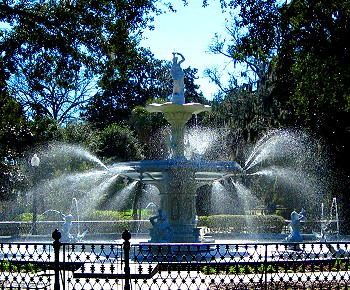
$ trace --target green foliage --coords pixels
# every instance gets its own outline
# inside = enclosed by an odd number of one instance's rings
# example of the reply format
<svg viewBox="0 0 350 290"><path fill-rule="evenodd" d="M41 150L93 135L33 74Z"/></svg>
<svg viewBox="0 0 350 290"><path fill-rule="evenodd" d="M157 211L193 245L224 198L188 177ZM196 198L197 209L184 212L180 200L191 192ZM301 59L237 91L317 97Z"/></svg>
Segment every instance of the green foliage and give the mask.
<svg viewBox="0 0 350 290"><path fill-rule="evenodd" d="M112 124L100 133L101 146L99 149L99 155L103 157L108 159L121 161L138 160L143 158L143 149L135 136L135 134L128 126L124 125L121 126L116 124Z"/></svg>
<svg viewBox="0 0 350 290"><path fill-rule="evenodd" d="M31 263L28 263L21 265L11 262L7 260L4 260L0 261L0 271L3 272L17 272L34 274L42 271L45 269L45 265L44 264L44 268L40 267L35 264Z"/></svg>
<svg viewBox="0 0 350 290"><path fill-rule="evenodd" d="M19 221L26 221L31 222L33 219L33 213L25 212L23 213L21 213L19 217Z"/></svg>
<svg viewBox="0 0 350 290"><path fill-rule="evenodd" d="M99 84L102 89L91 98L84 110L83 116L97 128L103 129L114 123L119 123L126 120L130 117L132 110L137 106L145 106L148 99L155 99L161 97L166 97L171 86L167 79L168 75L167 68L163 62L154 58L152 53L148 50L143 48L139 48L125 56L123 66L119 67L117 62L110 66L108 71L105 71Z"/></svg>
<svg viewBox="0 0 350 290"><path fill-rule="evenodd" d="M285 225L285 221L282 217L275 215L213 215L211 216L201 216L199 219L198 226L204 226L210 228L211 232L226 233L280 233Z"/></svg>
<svg viewBox="0 0 350 290"><path fill-rule="evenodd" d="M87 216L85 216L86 221L87 220L100 221L112 221L121 220L125 219L126 216L124 212L121 212L109 210L96 210L89 212Z"/></svg>
<svg viewBox="0 0 350 290"><path fill-rule="evenodd" d="M31 145L33 138L31 130L25 118L21 105L4 91L5 92L0 92L0 200L6 200L13 199L16 195L14 191L15 187L22 183L23 177L21 175L16 161L28 147Z"/></svg>
<svg viewBox="0 0 350 290"><path fill-rule="evenodd" d="M140 39L137 35L145 29L152 18L149 13L158 13L156 6L157 1L146 1L142 0L132 1L92 1L80 0L68 3L64 2L40 1L40 3L29 1L3 2L0 7L0 21L10 24L10 29L1 32L0 40L1 63L10 81L8 83L16 97L24 104L30 115L43 114L61 123L69 120L86 101L96 83L98 76L102 73L115 73L120 75L124 74L125 68L135 55L135 49Z"/></svg>
<svg viewBox="0 0 350 290"><path fill-rule="evenodd" d="M97 152L100 145L100 140L99 131L95 129L92 125L86 122L73 121L68 123L67 123L65 127L60 127L58 130L59 139L70 144L79 144L89 149L90 152Z"/></svg>
<svg viewBox="0 0 350 290"><path fill-rule="evenodd" d="M350 10L347 2L336 0L331 3L312 1L308 3L301 1L296 1L281 8L281 27L283 27L283 43L278 73L290 78L289 86L283 88L291 98L291 102L296 108L296 113L305 123L315 127L328 127L328 122L334 118L333 113L343 114L349 110L349 85L350 71L346 63L350 61L348 51L349 46L346 36L349 32ZM285 53L292 52L293 59L289 59Z"/></svg>
<svg viewBox="0 0 350 290"><path fill-rule="evenodd" d="M33 144L42 144L56 140L60 140L61 136L59 129L60 129L59 125L56 120L53 119L49 117L47 117L43 115L42 116L37 115L33 119L29 124L30 128L33 133Z"/></svg>
<svg viewBox="0 0 350 290"><path fill-rule="evenodd" d="M210 266L205 266L202 268L202 272L206 275L216 274L217 272L215 268Z"/></svg>
<svg viewBox="0 0 350 290"><path fill-rule="evenodd" d="M206 275L210 275L223 273L236 274L234 275L245 274L251 274L274 273L298 273L330 271L334 271L339 272L341 268L343 270L347 269L348 261L342 261L337 259L334 263L325 264L324 262L319 262L315 261L310 263L311 264L304 263L300 265L292 262L282 265L274 262L270 263L266 263L262 264L253 262L248 264L242 264L236 263L228 268L219 264L209 266L207 265L202 268L202 273Z"/></svg>

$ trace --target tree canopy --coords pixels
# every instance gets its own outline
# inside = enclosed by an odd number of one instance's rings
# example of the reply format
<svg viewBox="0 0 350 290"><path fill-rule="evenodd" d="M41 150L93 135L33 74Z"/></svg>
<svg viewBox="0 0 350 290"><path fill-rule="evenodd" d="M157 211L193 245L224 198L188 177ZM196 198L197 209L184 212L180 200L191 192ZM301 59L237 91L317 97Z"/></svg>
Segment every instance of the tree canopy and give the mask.
<svg viewBox="0 0 350 290"><path fill-rule="evenodd" d="M59 122L68 121L86 101L100 75L111 69L123 75L125 66L135 54L135 48L143 29L148 25L151 18L150 13L159 13L155 5L157 1L147 1L143 0L133 1L92 1L78 0L76 1L21 1L11 2L5 1L0 4L0 20L9 24L11 28L2 30L0 45L2 70L10 77L9 84L11 91L22 104L29 114L34 114L39 111Z"/></svg>

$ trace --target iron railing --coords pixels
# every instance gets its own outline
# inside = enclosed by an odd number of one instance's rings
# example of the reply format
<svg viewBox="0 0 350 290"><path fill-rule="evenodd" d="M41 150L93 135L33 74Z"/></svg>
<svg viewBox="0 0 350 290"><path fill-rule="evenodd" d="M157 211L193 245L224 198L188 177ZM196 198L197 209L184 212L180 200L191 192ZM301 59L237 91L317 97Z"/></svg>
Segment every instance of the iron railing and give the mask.
<svg viewBox="0 0 350 290"><path fill-rule="evenodd" d="M125 230L122 236L124 242L108 243L78 243L74 244L60 243L60 233L56 230L53 234L54 243L0 243L0 281L1 289L111 289L221 289L347 289L350 284L350 268L349 263L350 245L345 242L308 242L296 244L276 243L236 243L218 244L214 243L200 244L174 244L130 243L131 234Z"/></svg>

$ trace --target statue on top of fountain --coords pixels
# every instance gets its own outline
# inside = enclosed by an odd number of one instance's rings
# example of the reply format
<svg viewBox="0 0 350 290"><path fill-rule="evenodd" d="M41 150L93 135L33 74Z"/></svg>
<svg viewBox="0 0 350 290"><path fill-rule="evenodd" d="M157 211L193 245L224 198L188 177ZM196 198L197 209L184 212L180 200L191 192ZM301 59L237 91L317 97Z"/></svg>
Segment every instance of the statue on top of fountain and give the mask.
<svg viewBox="0 0 350 290"><path fill-rule="evenodd" d="M295 211L294 210L291 214L291 221L289 225L290 231L291 231L289 235L286 239L287 242L301 242L304 240L303 239L300 233L301 229L301 220L305 219L306 217L304 210L303 208L300 213L298 213Z"/></svg>
<svg viewBox="0 0 350 290"><path fill-rule="evenodd" d="M185 103L184 92L184 73L181 67L181 63L185 61L185 60L184 56L180 53L176 52L173 52L173 62L171 70L171 74L173 79L173 91L172 95L169 96L172 103L175 104L179 104L181 105ZM181 56L181 61L180 59L179 61L177 56Z"/></svg>
<svg viewBox="0 0 350 290"><path fill-rule="evenodd" d="M154 216L150 217L150 221L153 227L150 232L151 238L151 242L167 242L169 238L173 235L174 231L173 229L168 222L166 218L166 214L162 212L162 209L158 209L158 214Z"/></svg>

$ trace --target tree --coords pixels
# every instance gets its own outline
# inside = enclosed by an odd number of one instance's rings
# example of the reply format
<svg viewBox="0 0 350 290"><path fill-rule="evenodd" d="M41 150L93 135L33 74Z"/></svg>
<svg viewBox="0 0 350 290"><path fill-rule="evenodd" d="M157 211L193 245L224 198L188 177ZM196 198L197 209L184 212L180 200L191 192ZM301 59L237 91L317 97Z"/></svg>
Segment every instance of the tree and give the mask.
<svg viewBox="0 0 350 290"><path fill-rule="evenodd" d="M297 124L304 126L308 126L326 136L337 127L344 128L349 126L347 115L349 108L349 68L345 64L349 62L348 45L345 35L349 34L349 6L347 1L335 1L328 3L310 0L296 0L288 2L281 2L273 0L263 1L255 1L237 0L229 1L221 0L222 7L239 8L239 13L233 20L233 25L228 28L229 40L223 40L218 35L211 48L214 53L221 53L229 57L235 62L245 63L250 71L241 74L250 77L251 70L258 80L254 83L247 82L257 93L257 97L262 98L267 107L278 113L272 116L281 124L287 126ZM212 73L213 79L217 80L215 73ZM334 127L335 122L340 125Z"/></svg>
<svg viewBox="0 0 350 290"><path fill-rule="evenodd" d="M5 200L14 198L16 196L14 190L16 183L23 179L20 174L16 162L17 158L21 156L23 152L32 142L32 134L24 115L22 108L18 102L9 96L8 96L5 91L1 94L0 101L0 200Z"/></svg>
<svg viewBox="0 0 350 290"><path fill-rule="evenodd" d="M61 56L58 52L42 49L40 53L33 52L24 63L19 63L16 72L12 74L8 83L8 87L12 94L23 106L28 116L34 117L39 114L54 120L60 124L65 123L77 117L79 109L85 104L89 96L96 86L93 75L70 57L66 56Z"/></svg>
<svg viewBox="0 0 350 290"><path fill-rule="evenodd" d="M224 51L233 60L246 62L251 69L250 63L259 63L267 60L273 77L268 99L272 100L277 103L277 115L272 116L283 126L301 126L308 129L325 139L331 151L339 170L344 172L343 176L349 176L348 162L350 158L349 151L350 142L349 93L350 86L349 61L349 43L346 38L349 33L350 7L348 1L331 1L297 0L283 2L270 0L266 1L258 1L236 0L230 1L220 0L224 7L241 8L231 36L232 44L225 42L217 42L214 48L218 51ZM342 197L344 204L348 199L348 193L343 189L348 187L350 181L345 177L347 186L338 185L337 195ZM263 75L258 73L259 86ZM235 32L239 30L241 34Z"/></svg>
<svg viewBox="0 0 350 290"><path fill-rule="evenodd" d="M209 69L205 72L220 88L222 101L217 102L219 115L224 115L225 123L234 128L239 128L246 140L253 141L263 132L283 124L285 116L285 107L272 95L275 85L275 69L278 49L280 42L278 6L274 0L262 1L253 1L239 0L235 1L221 1L223 8L229 7L233 9L239 8L239 11L227 25L226 30L228 38L216 35L210 47L211 52L224 55L231 59L237 69L241 69L240 78L232 74L227 87L221 83L219 72L214 69Z"/></svg>
<svg viewBox="0 0 350 290"><path fill-rule="evenodd" d="M135 136L135 134L127 125L121 126L116 124L112 124L101 131L100 136L101 144L99 150L99 155L111 161L122 161L139 160L143 158L143 149Z"/></svg>
<svg viewBox="0 0 350 290"><path fill-rule="evenodd" d="M0 7L0 21L10 24L11 29L2 32L0 44L2 70L6 71L8 75L18 71L22 74L16 78L12 78L11 86L26 106L30 106L32 111L42 110L55 119L61 121L69 120L69 114L74 114L74 110L85 100L87 84L82 82L88 75L88 80L92 80L90 73L98 74L107 70L111 66L122 71L127 58L132 55L140 33L148 24L151 19L150 12L158 13L156 6L157 0L146 1L142 0L132 1L100 1L79 0L75 1L60 1L56 2L48 1L31 1L1 2ZM17 80L23 85L18 87Z"/></svg>
<svg viewBox="0 0 350 290"><path fill-rule="evenodd" d="M163 62L153 58L153 54L148 50L143 48L139 48L133 52L129 58L125 58L122 69L117 65L104 73L99 83L101 90L94 95L89 101L83 112L83 117L98 128L102 129L114 123L126 121L131 115L131 111L137 106L144 106L147 100L158 98L166 90L166 86Z"/></svg>
<svg viewBox="0 0 350 290"><path fill-rule="evenodd" d="M350 72L348 65L350 58L348 51L349 45L346 36L350 31L349 25L350 17L350 10L348 1L332 1L332 3L326 3L315 1L294 1L281 9L281 25L283 33L283 42L281 46L281 54L278 64L279 94L284 94L295 108L295 113L300 121L318 131L325 129L331 124L336 127L334 123L328 121L339 119L346 120L345 116L350 108L350 88L349 84ZM334 130L330 128L326 131Z"/></svg>
<svg viewBox="0 0 350 290"><path fill-rule="evenodd" d="M100 132L87 122L83 122L75 120L68 123L63 127L58 128L57 136L58 134L57 140L62 141L69 144L77 144L80 146L82 146L88 150L93 154L97 152L101 146L100 139Z"/></svg>
<svg viewBox="0 0 350 290"><path fill-rule="evenodd" d="M333 195L337 195L343 214L349 221L350 213L348 209L349 166L348 167L350 140L350 70L348 64L350 60L349 47L347 36L350 32L350 9L349 2L336 0L331 2L303 1L293 1L281 9L281 25L283 33L283 42L277 69L278 89L275 96L286 99L295 114L296 123L309 127L325 139L331 151L336 165L342 176L348 177L338 181L337 190Z"/></svg>

